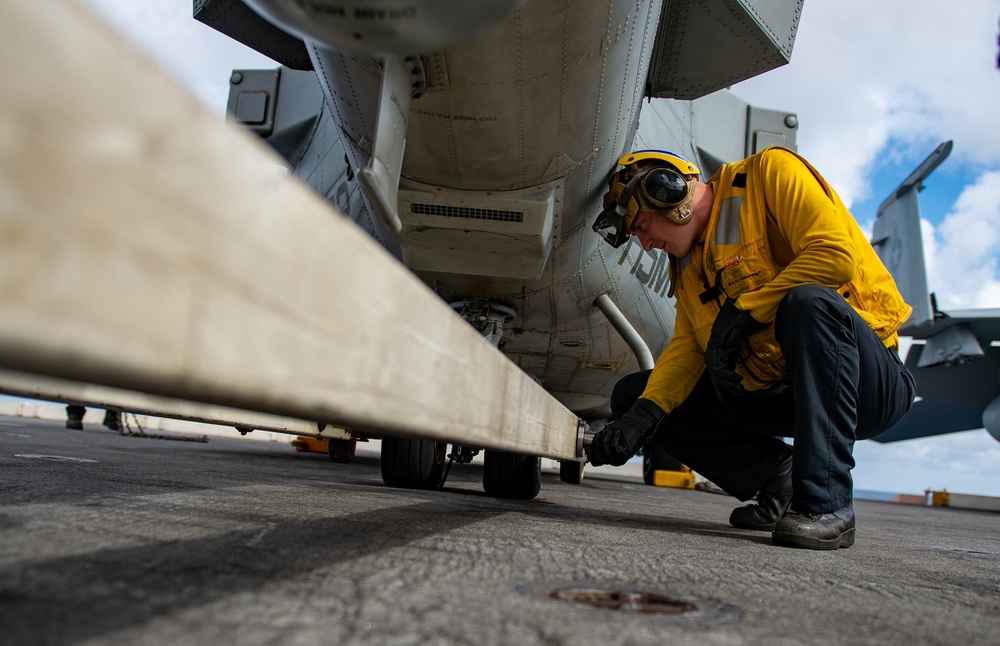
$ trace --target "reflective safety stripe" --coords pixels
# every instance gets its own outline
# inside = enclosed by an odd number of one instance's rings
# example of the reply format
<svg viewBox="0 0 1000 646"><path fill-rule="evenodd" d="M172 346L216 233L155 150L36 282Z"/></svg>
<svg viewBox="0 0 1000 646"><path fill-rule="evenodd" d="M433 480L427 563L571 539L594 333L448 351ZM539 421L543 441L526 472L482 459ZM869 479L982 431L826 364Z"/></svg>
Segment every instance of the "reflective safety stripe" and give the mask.
<svg viewBox="0 0 1000 646"><path fill-rule="evenodd" d="M719 217L713 243L717 245L738 244L740 240L739 235L739 215L744 196L733 196L724 199L721 204Z"/></svg>

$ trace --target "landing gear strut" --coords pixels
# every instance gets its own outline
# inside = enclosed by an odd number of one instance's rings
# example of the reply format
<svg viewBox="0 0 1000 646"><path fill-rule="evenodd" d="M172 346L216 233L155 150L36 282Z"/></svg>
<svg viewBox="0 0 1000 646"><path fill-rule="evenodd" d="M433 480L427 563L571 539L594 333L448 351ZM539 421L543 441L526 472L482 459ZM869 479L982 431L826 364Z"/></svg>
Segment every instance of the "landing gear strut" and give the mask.
<svg viewBox="0 0 1000 646"><path fill-rule="evenodd" d="M349 463L353 461L355 455L357 443L357 439L353 437L349 439L336 439L332 438L328 439L328 453L330 460L336 463Z"/></svg>
<svg viewBox="0 0 1000 646"><path fill-rule="evenodd" d="M442 487L453 462L468 463L479 450L474 448L454 446L451 454L446 456L447 444L435 441L384 437L382 441L381 465L383 481L389 486L422 489L432 489ZM483 487L488 495L503 498L526 500L534 498L540 490L540 456L485 450ZM488 340L499 348L503 346L504 325L514 319L516 312L508 307L483 301L467 300L451 303L451 307L482 334Z"/></svg>
<svg viewBox="0 0 1000 646"><path fill-rule="evenodd" d="M486 450L484 457L484 473L483 484L485 492L489 495L502 498L525 500L534 498L540 490L540 475L541 459L537 456L491 450ZM504 325L515 318L516 312L508 307L484 301L468 300L451 303L451 307L455 310L488 340L499 348L503 348L504 342L503 337Z"/></svg>

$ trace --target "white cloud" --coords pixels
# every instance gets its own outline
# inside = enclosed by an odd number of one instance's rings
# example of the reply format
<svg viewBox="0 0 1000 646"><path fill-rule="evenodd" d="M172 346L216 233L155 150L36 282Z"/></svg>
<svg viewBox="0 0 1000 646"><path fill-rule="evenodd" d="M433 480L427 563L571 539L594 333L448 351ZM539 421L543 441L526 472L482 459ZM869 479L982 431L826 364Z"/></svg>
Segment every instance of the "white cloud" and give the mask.
<svg viewBox="0 0 1000 646"><path fill-rule="evenodd" d="M864 441L856 444L854 453L857 465L853 473L855 488L903 493L920 493L927 489L984 495L999 495L996 464L1000 463L1000 445L984 429L886 444Z"/></svg>
<svg viewBox="0 0 1000 646"><path fill-rule="evenodd" d="M974 183L965 188L938 228L924 220L922 229L930 290L936 293L939 307L943 310L1000 307L1000 280L997 275L998 257L1000 250L1000 171L990 171L980 175Z"/></svg>
<svg viewBox="0 0 1000 646"><path fill-rule="evenodd" d="M154 2L133 2L129 0L84 0L84 4L122 33L182 83L199 99L221 117L225 112L231 70L235 68L273 68L278 65L266 57L193 19L191 0L158 0Z"/></svg>
<svg viewBox="0 0 1000 646"><path fill-rule="evenodd" d="M997 20L1000 8L994 0L967 0L958 7L944 9L933 0L843 0L839 2L805 2L791 64L732 88L750 103L796 111L800 117L799 150L825 174L848 205L871 196L870 169L885 156L892 158L918 151L920 157L940 141L955 139L954 161L992 167L1000 165L1000 134L996 114L1000 101L1000 75L996 68ZM895 149L885 148L891 141Z"/></svg>

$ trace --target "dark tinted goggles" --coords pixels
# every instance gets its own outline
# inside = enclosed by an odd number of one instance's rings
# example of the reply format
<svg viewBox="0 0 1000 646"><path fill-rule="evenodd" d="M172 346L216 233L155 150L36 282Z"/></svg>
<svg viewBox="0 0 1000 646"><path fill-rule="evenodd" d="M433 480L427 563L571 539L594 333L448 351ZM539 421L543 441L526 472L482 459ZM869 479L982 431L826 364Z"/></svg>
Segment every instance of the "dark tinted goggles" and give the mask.
<svg viewBox="0 0 1000 646"><path fill-rule="evenodd" d="M653 207L664 209L674 207L682 203L688 194L688 184L684 177L671 169L665 168L655 168L643 175L639 187L639 193L642 201Z"/></svg>

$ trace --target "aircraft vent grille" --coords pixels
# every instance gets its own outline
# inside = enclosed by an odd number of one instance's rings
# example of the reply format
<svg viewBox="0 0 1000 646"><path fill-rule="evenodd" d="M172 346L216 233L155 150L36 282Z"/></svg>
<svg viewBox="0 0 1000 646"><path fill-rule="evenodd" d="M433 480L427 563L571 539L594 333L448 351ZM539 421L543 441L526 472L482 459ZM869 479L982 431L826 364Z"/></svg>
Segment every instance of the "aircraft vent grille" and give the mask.
<svg viewBox="0 0 1000 646"><path fill-rule="evenodd" d="M446 217L503 222L520 223L524 222L524 213L519 211L479 208L460 206L441 205L422 203L412 203L410 210L415 215L428 215Z"/></svg>

